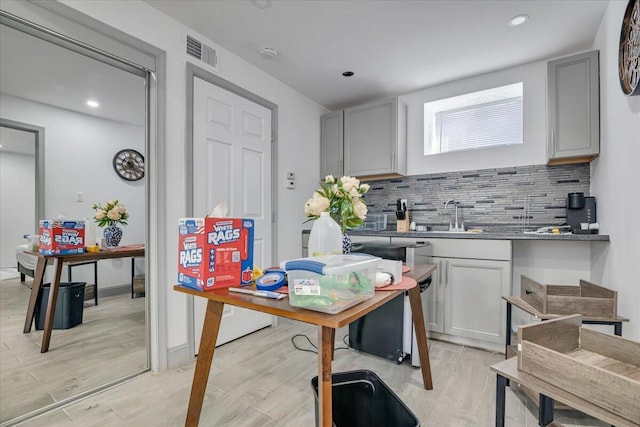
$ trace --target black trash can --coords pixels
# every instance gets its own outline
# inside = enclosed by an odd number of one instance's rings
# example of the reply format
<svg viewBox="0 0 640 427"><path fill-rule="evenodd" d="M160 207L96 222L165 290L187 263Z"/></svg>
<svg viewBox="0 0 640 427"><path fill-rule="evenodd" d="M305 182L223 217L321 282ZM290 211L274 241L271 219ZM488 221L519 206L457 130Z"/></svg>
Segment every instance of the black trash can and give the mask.
<svg viewBox="0 0 640 427"><path fill-rule="evenodd" d="M415 427L420 425L419 420L412 412L400 399L374 372L366 370L358 370L332 374L332 401L333 423L334 427ZM319 427L318 400L318 379L316 375L311 381L314 392L315 402L316 427Z"/></svg>
<svg viewBox="0 0 640 427"><path fill-rule="evenodd" d="M62 282L59 287L53 324L53 329L69 329L82 323L83 317L84 295L86 282ZM35 320L36 324L36 330L43 330L44 326L50 290L50 284L46 283L41 286L36 304Z"/></svg>

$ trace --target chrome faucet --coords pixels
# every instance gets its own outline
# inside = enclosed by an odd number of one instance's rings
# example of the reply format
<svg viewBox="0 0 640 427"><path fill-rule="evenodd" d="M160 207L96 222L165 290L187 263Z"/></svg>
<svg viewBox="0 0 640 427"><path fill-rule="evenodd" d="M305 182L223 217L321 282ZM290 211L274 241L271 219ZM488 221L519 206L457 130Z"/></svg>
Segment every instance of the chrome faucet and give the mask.
<svg viewBox="0 0 640 427"><path fill-rule="evenodd" d="M459 227L458 220L458 203L454 200L452 199L445 202L445 211L448 207L449 203L453 203L455 210L455 226L450 222L449 227L449 231L465 231L463 222L462 222Z"/></svg>

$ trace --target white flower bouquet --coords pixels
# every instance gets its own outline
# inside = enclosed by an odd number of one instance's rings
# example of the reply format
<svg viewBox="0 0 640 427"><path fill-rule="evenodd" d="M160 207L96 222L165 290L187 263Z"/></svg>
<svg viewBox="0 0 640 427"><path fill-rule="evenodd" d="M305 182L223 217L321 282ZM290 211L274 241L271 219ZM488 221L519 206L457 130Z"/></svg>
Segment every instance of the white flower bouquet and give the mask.
<svg viewBox="0 0 640 427"><path fill-rule="evenodd" d="M94 220L99 227L112 226L118 224L127 225L127 220L129 216L124 205L120 203L117 199L110 201L103 205L95 204L91 207L97 212L94 216Z"/></svg>
<svg viewBox="0 0 640 427"><path fill-rule="evenodd" d="M344 235L348 228L355 228L363 223L367 213L367 208L365 204L362 200L362 196L369 190L370 186L367 184L360 184L360 181L356 178L348 176L344 176L336 180L332 175L327 175L324 182L320 182L321 188L315 191L312 196L305 204L304 213L310 220L319 218L321 212L328 212L340 226Z"/></svg>

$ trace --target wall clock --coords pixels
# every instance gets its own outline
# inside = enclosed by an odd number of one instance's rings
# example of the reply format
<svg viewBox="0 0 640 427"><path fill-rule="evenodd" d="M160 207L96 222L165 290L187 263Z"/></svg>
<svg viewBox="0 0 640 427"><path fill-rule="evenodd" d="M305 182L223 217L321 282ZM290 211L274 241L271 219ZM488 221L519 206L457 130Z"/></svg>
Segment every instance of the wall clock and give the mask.
<svg viewBox="0 0 640 427"><path fill-rule="evenodd" d="M619 79L623 92L627 95L640 95L640 0L630 0L628 4L623 18L619 46Z"/></svg>
<svg viewBox="0 0 640 427"><path fill-rule="evenodd" d="M144 158L142 154L135 150L131 149L124 149L117 152L113 159L113 168L120 177L128 181L136 181L142 179L144 176Z"/></svg>

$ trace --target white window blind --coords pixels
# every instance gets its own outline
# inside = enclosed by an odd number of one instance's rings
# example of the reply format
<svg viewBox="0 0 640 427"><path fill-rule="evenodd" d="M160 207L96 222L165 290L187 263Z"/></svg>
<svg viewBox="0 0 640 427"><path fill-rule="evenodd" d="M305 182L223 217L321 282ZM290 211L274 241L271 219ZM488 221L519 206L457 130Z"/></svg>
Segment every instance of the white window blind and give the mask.
<svg viewBox="0 0 640 427"><path fill-rule="evenodd" d="M521 97L459 109L435 113L435 136L440 145L440 152L446 152L458 150L473 149L484 147L522 143L523 134L522 99Z"/></svg>
<svg viewBox="0 0 640 427"><path fill-rule="evenodd" d="M523 143L523 106L522 83L509 85L430 102L424 104L425 155Z"/></svg>

